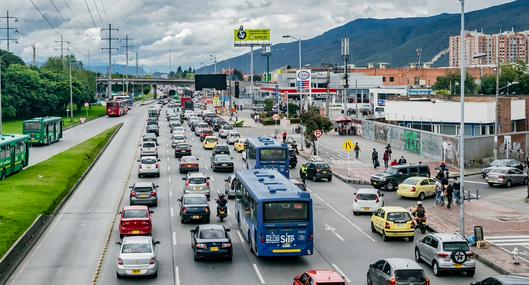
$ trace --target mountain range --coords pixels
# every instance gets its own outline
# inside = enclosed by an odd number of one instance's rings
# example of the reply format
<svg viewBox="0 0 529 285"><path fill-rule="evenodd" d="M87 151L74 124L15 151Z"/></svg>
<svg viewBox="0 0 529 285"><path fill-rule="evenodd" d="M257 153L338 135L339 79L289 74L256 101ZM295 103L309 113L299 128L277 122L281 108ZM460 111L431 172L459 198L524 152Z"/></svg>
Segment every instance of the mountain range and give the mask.
<svg viewBox="0 0 529 285"><path fill-rule="evenodd" d="M382 19L363 18L352 21L323 33L311 39L302 40L302 61L303 65L309 64L314 67L321 66L321 62L344 65L340 55L341 38L349 36L351 56L349 62L358 66L365 66L369 63L387 63L391 67L403 67L417 61L416 49L422 49L422 61L430 61L436 54L449 47L449 37L460 33L460 14L449 14L445 13L429 17ZM522 31L529 30L529 0L519 0L471 12L465 13L466 30L475 30L491 33L508 30ZM273 44L270 65L271 70L288 65L298 67L298 42ZM236 68L249 74L250 59L249 52L238 56L224 60L217 63L217 69L228 68ZM261 55L261 49L256 49L254 53L254 68L256 73L264 72L266 68L266 58ZM198 70L198 72L213 72L214 66L210 65ZM443 66L448 65L447 55L436 64Z"/></svg>

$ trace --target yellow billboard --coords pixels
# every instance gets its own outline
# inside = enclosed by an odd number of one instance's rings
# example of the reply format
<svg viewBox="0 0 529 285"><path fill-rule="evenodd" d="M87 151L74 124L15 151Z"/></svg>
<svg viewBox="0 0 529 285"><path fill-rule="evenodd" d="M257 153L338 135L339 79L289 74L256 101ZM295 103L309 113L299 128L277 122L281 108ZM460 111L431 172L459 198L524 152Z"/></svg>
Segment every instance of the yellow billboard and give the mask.
<svg viewBox="0 0 529 285"><path fill-rule="evenodd" d="M245 29L241 25L240 28L234 30L234 46L257 46L270 45L270 29Z"/></svg>

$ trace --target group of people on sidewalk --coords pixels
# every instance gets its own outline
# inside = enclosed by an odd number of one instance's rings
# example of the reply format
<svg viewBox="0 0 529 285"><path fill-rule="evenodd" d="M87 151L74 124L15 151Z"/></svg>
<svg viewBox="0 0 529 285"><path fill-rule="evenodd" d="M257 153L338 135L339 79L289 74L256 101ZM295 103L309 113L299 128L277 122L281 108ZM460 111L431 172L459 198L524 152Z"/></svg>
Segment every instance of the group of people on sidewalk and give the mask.
<svg viewBox="0 0 529 285"><path fill-rule="evenodd" d="M444 162L438 167L438 172L436 176L436 186L435 205L444 206L446 197L446 202L447 208L451 208L452 203L455 199L455 204L460 204L461 195L459 178L451 179L450 180L449 175L448 167Z"/></svg>
<svg viewBox="0 0 529 285"><path fill-rule="evenodd" d="M403 155L398 159L394 159L390 162L389 162L392 158L392 151L391 146L388 142L388 144L385 148L383 156L383 160L385 169L386 169L390 166L403 165L407 163L407 161ZM372 156L372 160L373 166L376 170L380 165L378 152L377 152L376 148L373 148ZM356 154L356 149L355 152Z"/></svg>

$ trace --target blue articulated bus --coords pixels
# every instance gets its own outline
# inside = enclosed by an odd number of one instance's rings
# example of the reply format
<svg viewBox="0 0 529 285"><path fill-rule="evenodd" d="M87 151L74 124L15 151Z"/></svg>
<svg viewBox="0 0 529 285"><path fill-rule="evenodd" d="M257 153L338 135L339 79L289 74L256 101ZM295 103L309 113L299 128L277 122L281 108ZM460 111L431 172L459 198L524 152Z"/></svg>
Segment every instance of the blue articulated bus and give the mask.
<svg viewBox="0 0 529 285"><path fill-rule="evenodd" d="M287 144L283 144L272 138L264 136L248 138L246 142L245 152L246 166L247 169L274 169L278 171L286 177L289 178L289 153Z"/></svg>
<svg viewBox="0 0 529 285"><path fill-rule="evenodd" d="M234 182L237 200L235 208L235 215L241 231L255 256L297 256L312 255L314 251L313 211L312 200L310 194L301 190L287 178L275 170L266 169L237 171Z"/></svg>

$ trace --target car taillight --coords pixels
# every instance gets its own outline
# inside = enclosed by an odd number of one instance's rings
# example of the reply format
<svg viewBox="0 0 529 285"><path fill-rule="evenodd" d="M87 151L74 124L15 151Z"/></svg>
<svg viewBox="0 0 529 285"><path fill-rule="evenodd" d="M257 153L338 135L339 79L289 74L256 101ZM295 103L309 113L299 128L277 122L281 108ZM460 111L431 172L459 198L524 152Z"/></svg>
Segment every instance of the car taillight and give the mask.
<svg viewBox="0 0 529 285"><path fill-rule="evenodd" d="M414 185L411 189L411 192L416 192L416 188Z"/></svg>
<svg viewBox="0 0 529 285"><path fill-rule="evenodd" d="M425 285L430 285L430 279L428 278L426 278L425 283Z"/></svg>
<svg viewBox="0 0 529 285"><path fill-rule="evenodd" d="M209 213L210 210L209 207L206 207L205 210L206 213Z"/></svg>
<svg viewBox="0 0 529 285"><path fill-rule="evenodd" d="M260 241L263 245L265 243L265 239L263 234L262 233L259 235Z"/></svg>
<svg viewBox="0 0 529 285"><path fill-rule="evenodd" d="M153 256L150 260L149 264L153 265L153 263L154 265L156 261L154 257Z"/></svg>
<svg viewBox="0 0 529 285"><path fill-rule="evenodd" d="M187 213L188 209L184 207L182 210L183 213Z"/></svg>
<svg viewBox="0 0 529 285"><path fill-rule="evenodd" d="M498 177L501 179L504 179L506 177L502 175Z"/></svg>
<svg viewBox="0 0 529 285"><path fill-rule="evenodd" d="M157 195L157 191L152 191L151 194L151 196L156 197Z"/></svg>
<svg viewBox="0 0 529 285"><path fill-rule="evenodd" d="M122 222L121 225L124 226L128 226L129 224L129 222Z"/></svg>
<svg viewBox="0 0 529 285"><path fill-rule="evenodd" d="M148 226L150 223L149 221L144 221L140 224Z"/></svg>
<svg viewBox="0 0 529 285"><path fill-rule="evenodd" d="M316 169L316 172L320 172L320 169Z"/></svg>
<svg viewBox="0 0 529 285"><path fill-rule="evenodd" d="M385 229L390 229L390 225L389 222L386 222L385 225Z"/></svg>
<svg viewBox="0 0 529 285"><path fill-rule="evenodd" d="M123 265L123 260L120 258L118 258L117 263L119 265Z"/></svg>
<svg viewBox="0 0 529 285"><path fill-rule="evenodd" d="M204 249L208 247L207 246L206 244L196 244L195 246L196 248L200 248Z"/></svg>
<svg viewBox="0 0 529 285"><path fill-rule="evenodd" d="M438 257L443 258L447 258L449 255L446 253L438 253Z"/></svg>
<svg viewBox="0 0 529 285"><path fill-rule="evenodd" d="M132 191L131 194L131 196L135 197L136 196L136 192L134 191Z"/></svg>
<svg viewBox="0 0 529 285"><path fill-rule="evenodd" d="M230 243L223 243L221 247L224 248L228 248L232 247L232 244Z"/></svg>
<svg viewBox="0 0 529 285"><path fill-rule="evenodd" d="M390 281L390 285L396 285L397 284L396 281L395 277L392 277Z"/></svg>
<svg viewBox="0 0 529 285"><path fill-rule="evenodd" d="M159 164L158 163L154 166L157 168L159 168Z"/></svg>

